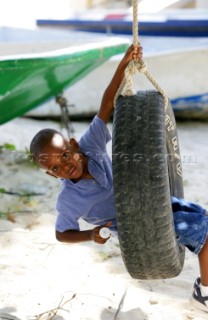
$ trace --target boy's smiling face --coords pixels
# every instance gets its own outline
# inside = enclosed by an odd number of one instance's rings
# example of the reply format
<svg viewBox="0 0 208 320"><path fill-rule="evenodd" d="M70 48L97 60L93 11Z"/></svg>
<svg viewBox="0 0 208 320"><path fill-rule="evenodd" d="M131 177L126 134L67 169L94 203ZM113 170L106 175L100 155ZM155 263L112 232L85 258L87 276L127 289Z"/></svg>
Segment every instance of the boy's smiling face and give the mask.
<svg viewBox="0 0 208 320"><path fill-rule="evenodd" d="M40 166L41 168L45 169L47 173L58 178L71 179L77 181L84 177L87 169L87 159L79 150L79 146L75 139L71 139L68 141L58 134L54 134L50 142L46 145L42 151L42 153L38 155L38 159L36 161Z"/></svg>

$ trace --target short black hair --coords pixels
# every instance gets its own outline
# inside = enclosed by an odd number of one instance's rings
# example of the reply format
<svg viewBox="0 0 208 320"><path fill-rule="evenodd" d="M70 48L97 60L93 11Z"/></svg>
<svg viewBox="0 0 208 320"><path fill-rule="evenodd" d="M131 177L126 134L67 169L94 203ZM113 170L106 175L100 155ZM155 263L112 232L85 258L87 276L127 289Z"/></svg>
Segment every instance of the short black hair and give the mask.
<svg viewBox="0 0 208 320"><path fill-rule="evenodd" d="M57 134L63 137L64 140L64 138L62 134L54 129L47 128L39 131L33 138L30 144L30 153L33 160L33 161L37 162L37 159L39 155L42 151L45 146L50 142L55 134Z"/></svg>

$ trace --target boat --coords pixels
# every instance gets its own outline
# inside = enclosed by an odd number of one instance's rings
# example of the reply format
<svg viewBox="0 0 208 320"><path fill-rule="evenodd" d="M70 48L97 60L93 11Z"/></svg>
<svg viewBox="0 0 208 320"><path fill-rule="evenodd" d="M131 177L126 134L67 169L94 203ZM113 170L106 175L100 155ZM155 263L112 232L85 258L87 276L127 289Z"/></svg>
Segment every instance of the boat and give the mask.
<svg viewBox="0 0 208 320"><path fill-rule="evenodd" d="M23 115L28 117L43 118L61 118L61 109L56 101L56 97L61 94L65 97L68 105L75 106L68 109L71 119L89 118L97 113L103 93L111 78L118 64L125 49L132 41L132 37L113 37L100 34L50 30L30 30L7 28L0 29L0 52L4 55L0 57L0 72L1 76L0 95L0 124L8 121L17 116ZM149 70L171 100L176 117L188 119L208 119L208 104L207 99L208 91L205 79L208 73L207 57L208 53L208 38L193 38L163 37L148 37L142 36L138 38L143 46L144 58ZM144 75L138 73L133 79L135 90L145 90L154 89ZM87 47L82 43L87 42L91 45ZM103 41L107 44L103 52ZM11 55L16 51L17 55Z"/></svg>
<svg viewBox="0 0 208 320"><path fill-rule="evenodd" d="M27 30L25 33L21 30L27 40L22 40L21 44L17 41L19 47L27 53L22 53L15 55L5 55L0 57L0 125L14 118L22 115L47 101L60 95L66 88L71 86L84 77L94 69L101 65L111 57L120 53L124 52L129 44L129 40L123 38L89 35L84 37L78 34L70 34L70 46L55 50L55 46L62 45L59 41L53 38L56 43L51 51L45 51L39 47L39 52L30 52L36 47L32 39L33 35L37 44L37 37L42 37L42 42L45 42L44 49L47 46L44 37L49 36L48 32L43 36L43 33L39 31L39 33ZM9 46L14 51L14 42L8 42L8 37L5 37L5 43L0 45L4 47L4 53ZM16 29L16 36L18 32Z"/></svg>
<svg viewBox="0 0 208 320"><path fill-rule="evenodd" d="M208 57L208 38L194 38L196 39L172 37L170 41L170 37L148 37L140 36L139 40L143 47L144 59L147 65L149 71L164 90L171 101L176 118L191 119L199 119L208 120L208 91L206 79L208 72L207 55ZM74 107L69 108L70 114L72 119L92 117L98 110L103 93L111 78L121 58L121 54L111 58L103 64L91 72L85 77L75 84L69 87L64 93L69 105ZM32 110L28 115L35 117L60 117L60 111L55 101L51 100L46 104ZM133 77L134 90L150 90L155 89L143 74L138 74Z"/></svg>
<svg viewBox="0 0 208 320"><path fill-rule="evenodd" d="M187 37L208 37L208 9L202 9L169 9L158 12L151 12L147 13L138 11L138 21L139 34L142 36L165 36L172 37L170 36ZM38 27L43 28L43 27L58 28L81 31L112 34L132 35L132 8L125 10L100 10L94 9L75 14L72 14L68 17L60 19L52 18L37 19L36 23Z"/></svg>

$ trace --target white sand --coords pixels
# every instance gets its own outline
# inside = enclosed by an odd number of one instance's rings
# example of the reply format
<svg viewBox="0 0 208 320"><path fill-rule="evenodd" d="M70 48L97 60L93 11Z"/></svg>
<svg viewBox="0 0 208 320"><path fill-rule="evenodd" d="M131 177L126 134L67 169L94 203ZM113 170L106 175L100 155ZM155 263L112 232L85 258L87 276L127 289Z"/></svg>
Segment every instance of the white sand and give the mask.
<svg viewBox="0 0 208 320"><path fill-rule="evenodd" d="M193 308L189 302L192 291L192 285L199 272L197 257L187 251L184 268L181 274L176 278L168 280L144 281L132 279L124 267L117 239L112 239L104 246L93 243L70 245L61 244L56 241L54 235L55 209L56 196L60 189L58 181L29 166L15 163L14 159L18 157L17 153L5 152L0 154L1 161L0 176L0 188L12 189L18 192L24 190L44 192L44 196L39 196L28 198L23 198L7 195L1 195L0 212L10 212L14 214L15 222L8 221L4 215L0 220L0 252L1 258L0 271L0 320L3 313L15 316L22 320L31 319L38 319L107 320L115 319L126 320L198 320L207 319L208 315ZM198 202L202 205L208 207L207 188L207 167L208 151L206 139L208 135L208 125L201 123L178 124L178 129L184 173L185 194L187 199ZM58 127L58 125L50 122L43 122L26 119L16 119L0 127L0 145L7 143L14 143L20 151L29 146L33 134L43 127ZM55 317L50 316L34 317L37 315L58 307L60 303L65 305L58 310ZM86 128L86 124L74 124L77 139ZM123 294L125 298L121 310L117 313Z"/></svg>

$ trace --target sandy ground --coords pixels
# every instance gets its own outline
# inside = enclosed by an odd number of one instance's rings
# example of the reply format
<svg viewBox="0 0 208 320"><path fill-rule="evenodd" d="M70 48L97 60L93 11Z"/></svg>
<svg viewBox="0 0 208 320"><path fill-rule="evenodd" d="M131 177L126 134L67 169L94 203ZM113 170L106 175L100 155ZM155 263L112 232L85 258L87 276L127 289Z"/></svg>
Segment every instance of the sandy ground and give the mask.
<svg viewBox="0 0 208 320"><path fill-rule="evenodd" d="M48 176L31 165L23 163L20 152L2 151L0 155L1 162L0 173L0 187L20 193L30 192L43 193L38 196L19 196L0 194L0 270L0 319L21 319L92 320L109 320L113 319L128 320L198 320L207 319L208 315L193 308L190 303L193 283L199 272L197 257L187 251L183 270L177 278L165 280L143 281L132 279L125 269L120 252L118 240L111 238L105 246L89 243L73 245L66 245L58 243L54 236L55 209L56 197L60 189L59 181ZM178 123L178 130L184 174L185 195L187 199L195 201L208 208L207 187L208 174L207 169L208 150L207 146L208 126L204 123L191 122L193 123ZM0 145L13 142L18 150L25 150L34 134L41 128L50 127L60 128L58 124L50 122L19 118L0 127ZM75 136L77 140L87 127L87 123L74 123ZM83 228L89 226L82 223Z"/></svg>

